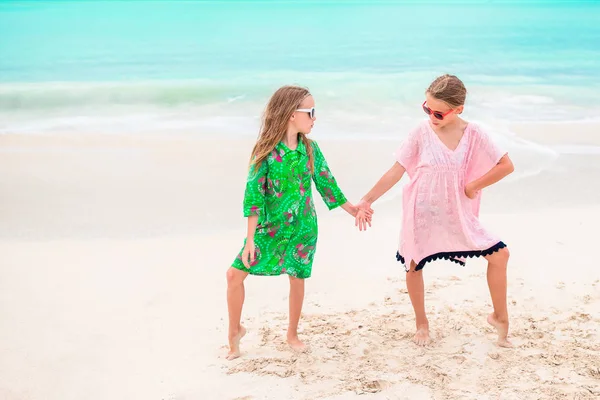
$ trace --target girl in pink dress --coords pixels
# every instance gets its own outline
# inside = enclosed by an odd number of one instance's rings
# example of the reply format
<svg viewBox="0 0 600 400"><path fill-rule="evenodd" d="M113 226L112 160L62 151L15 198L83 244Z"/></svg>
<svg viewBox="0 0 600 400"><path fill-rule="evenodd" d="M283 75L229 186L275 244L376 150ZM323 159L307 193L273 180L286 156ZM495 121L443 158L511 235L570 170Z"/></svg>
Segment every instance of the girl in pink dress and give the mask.
<svg viewBox="0 0 600 400"><path fill-rule="evenodd" d="M424 307L424 286L422 270L427 263L439 259L445 259L464 265L468 257L484 257L488 260L487 279L494 310L488 317L487 321L497 329L499 346L507 347L512 346L507 339L509 324L506 300L507 284L506 273L509 251L501 240L483 227L478 218L481 193L482 189L502 179L515 170L507 153L498 148L480 126L464 120L459 117L463 110L467 92L465 86L455 75L445 75L436 79L426 91L426 99L422 106L429 118L418 125L396 151L394 165L361 200L359 207L366 210L381 196L399 181L406 171L412 181L403 188L403 217L400 242L396 258L405 265L407 287L416 318L416 332L414 340L417 345L423 346L429 343L429 326ZM367 221L363 213L359 211L355 221L361 230L365 230Z"/></svg>

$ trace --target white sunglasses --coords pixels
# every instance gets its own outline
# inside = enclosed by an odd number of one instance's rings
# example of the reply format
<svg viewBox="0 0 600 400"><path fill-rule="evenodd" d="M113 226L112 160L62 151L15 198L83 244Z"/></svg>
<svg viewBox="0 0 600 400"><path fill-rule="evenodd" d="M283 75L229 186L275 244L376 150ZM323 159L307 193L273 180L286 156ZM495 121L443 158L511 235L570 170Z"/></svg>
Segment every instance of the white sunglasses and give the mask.
<svg viewBox="0 0 600 400"><path fill-rule="evenodd" d="M296 111L301 112L307 112L312 120L315 116L315 109L316 108L312 107L308 109L296 109Z"/></svg>

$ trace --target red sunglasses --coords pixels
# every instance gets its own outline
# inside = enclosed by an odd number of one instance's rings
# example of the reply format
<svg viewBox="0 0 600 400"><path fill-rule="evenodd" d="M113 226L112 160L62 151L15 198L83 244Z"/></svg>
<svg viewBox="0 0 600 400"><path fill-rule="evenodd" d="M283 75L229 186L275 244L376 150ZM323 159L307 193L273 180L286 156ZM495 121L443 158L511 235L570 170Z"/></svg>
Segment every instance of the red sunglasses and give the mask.
<svg viewBox="0 0 600 400"><path fill-rule="evenodd" d="M426 100L422 105L422 107L424 111L427 115L429 115L433 114L434 117L439 120L443 120L445 116L446 116L453 112L454 110L452 109L444 113L437 111L433 111L428 107L426 105Z"/></svg>

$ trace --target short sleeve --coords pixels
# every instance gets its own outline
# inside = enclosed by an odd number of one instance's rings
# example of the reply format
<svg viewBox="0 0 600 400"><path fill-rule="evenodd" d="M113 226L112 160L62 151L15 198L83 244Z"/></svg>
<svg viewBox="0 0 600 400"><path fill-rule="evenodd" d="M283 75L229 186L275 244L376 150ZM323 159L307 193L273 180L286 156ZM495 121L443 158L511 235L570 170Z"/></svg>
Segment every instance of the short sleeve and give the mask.
<svg viewBox="0 0 600 400"><path fill-rule="evenodd" d="M420 128L416 128L410 132L406 139L403 141L394 153L394 156L397 162L403 166L407 172L409 176L413 176L416 171L419 162L420 150L419 135L420 137Z"/></svg>
<svg viewBox="0 0 600 400"><path fill-rule="evenodd" d="M258 168L253 163L249 169L243 203L243 211L244 217L254 216L255 215L260 217L264 215L266 187L266 178L268 167L268 161L265 159Z"/></svg>
<svg viewBox="0 0 600 400"><path fill-rule="evenodd" d="M483 175L490 171L500 160L507 152L496 143L492 139L488 133L484 129L477 125L475 125L472 133L473 137L472 138L473 141L471 165L469 169L473 171L478 177Z"/></svg>

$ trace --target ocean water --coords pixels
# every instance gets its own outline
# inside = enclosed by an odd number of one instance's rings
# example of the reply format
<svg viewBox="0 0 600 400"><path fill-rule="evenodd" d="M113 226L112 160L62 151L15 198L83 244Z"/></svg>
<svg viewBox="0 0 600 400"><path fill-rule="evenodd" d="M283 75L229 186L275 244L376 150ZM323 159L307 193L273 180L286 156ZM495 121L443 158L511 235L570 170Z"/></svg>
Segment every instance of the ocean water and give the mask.
<svg viewBox="0 0 600 400"><path fill-rule="evenodd" d="M256 135L262 110L270 94L282 84L297 84L308 87L315 96L319 119L314 132L320 136L359 138L401 137L409 126L423 116L421 109L425 87L438 75L451 72L462 78L469 91L465 117L489 124L509 141L505 126L509 121L551 121L594 120L600 118L600 1L461 1L164 1L5 1L0 2L0 133L93 132L187 132L198 135Z"/></svg>

